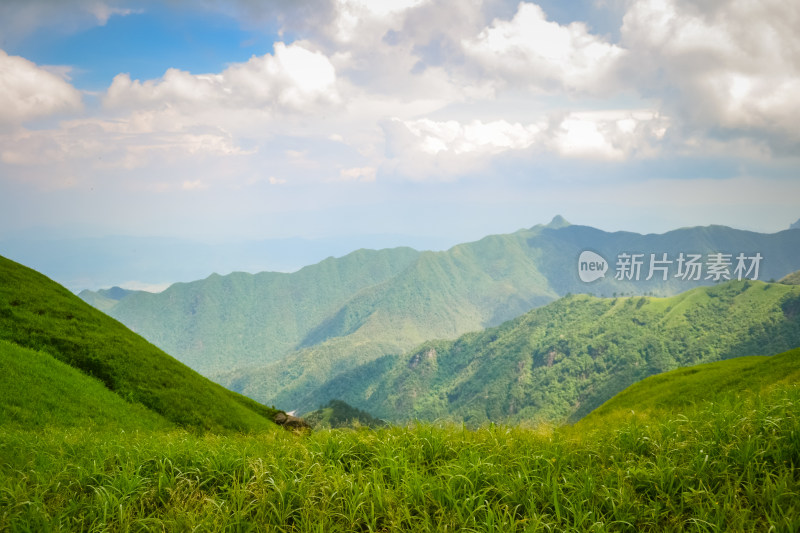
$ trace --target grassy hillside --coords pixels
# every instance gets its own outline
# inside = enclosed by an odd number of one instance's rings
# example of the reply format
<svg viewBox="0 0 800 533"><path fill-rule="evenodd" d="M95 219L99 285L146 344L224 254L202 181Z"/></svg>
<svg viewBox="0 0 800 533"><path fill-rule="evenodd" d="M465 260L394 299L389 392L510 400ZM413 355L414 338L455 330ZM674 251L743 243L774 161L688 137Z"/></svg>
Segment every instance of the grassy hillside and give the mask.
<svg viewBox="0 0 800 533"><path fill-rule="evenodd" d="M783 385L758 396L743 394L682 411L681 415L638 419L586 432L574 428L536 429L490 425L471 431L459 426L419 424L405 428L318 431L302 438L284 431L265 435L199 436L183 432L123 433L80 429L63 432L6 430L0 440L0 530L17 531L398 531L421 532L461 531L522 533L532 531L655 532L800 531L800 482L796 470L800 451L800 387Z"/></svg>
<svg viewBox="0 0 800 533"><path fill-rule="evenodd" d="M38 273L0 256L0 336L4 365L10 371L0 374L0 381L6 400L18 403L18 414L30 409L33 423L38 423L56 400L47 387L68 391L74 400L89 401L89 405L108 403L109 414L121 406L120 401L108 399L110 394L130 404L135 411L146 408L170 422L186 427L217 430L228 429L243 430L270 429L276 426L268 419L275 411L230 391L201 376L129 330L124 326L88 305L64 288ZM45 402L41 404L21 405L10 391L38 382L38 390L24 390L31 400ZM68 369L67 365L95 379L89 380ZM98 381L109 394L99 394ZM48 361L47 357L56 358L63 365ZM64 416L72 416L65 405ZM146 424L156 420L151 416ZM53 377L63 371L61 378Z"/></svg>
<svg viewBox="0 0 800 533"><path fill-rule="evenodd" d="M149 430L175 428L167 420L140 404L127 402L111 391L100 381L54 358L46 353L31 350L0 339L0 423L0 427L40 428L53 427L69 428L73 427L114 428L128 430Z"/></svg>
<svg viewBox="0 0 800 533"><path fill-rule="evenodd" d="M591 425L529 428L487 424L473 431L462 425L422 424L373 430L324 430L302 435L283 431L230 432L245 405L258 406L233 394L218 395L220 412L204 413L200 423L189 424L173 410L159 414L135 396L143 390L168 402L177 395L205 409L207 396L220 390L42 276L0 257L0 530L5 531L465 531L744 531L797 531L800 527L800 481L795 470L800 452L800 386L800 349L770 358L747 357L660 376L651 396L641 397L644 384L630 389L606 405L615 408ZM781 342L779 332L796 327L800 287L758 283L731 283L665 300L621 299L608 309L623 317L630 306L639 322L658 316L648 305L670 303L662 318L668 322L689 316L696 336L737 337L737 329L722 330L723 323L706 321L700 307L725 309L735 324L754 313L766 317L763 332L750 323L749 341L770 349ZM561 299L541 335L579 308L594 314L608 301L583 296ZM428 350L409 360L410 368L423 369L439 357ZM182 388L169 388L163 369L181 376ZM175 425L221 429L222 433L176 430ZM774 298L788 323L784 324L772 310ZM637 409L637 417L618 416L619 409ZM494 330L498 339L514 321ZM715 392L722 387L736 387L726 395ZM228 416L227 423L209 416Z"/></svg>
<svg viewBox="0 0 800 533"><path fill-rule="evenodd" d="M628 386L652 374L690 365L753 354L773 354L800 346L800 287L744 281L694 289L670 298L634 297L601 299L586 295L569 296L497 327L464 335L455 341L430 341L405 355L381 358L328 382L316 396L321 402L327 397L338 398L387 420L448 419L475 425L490 421L518 422L544 420L558 421L579 419Z"/></svg>
<svg viewBox="0 0 800 533"><path fill-rule="evenodd" d="M800 285L800 269L780 279L779 282L784 284L793 285Z"/></svg>
<svg viewBox="0 0 800 533"><path fill-rule="evenodd" d="M599 427L618 424L620 419L628 418L632 414L652 418L684 412L704 403L717 401L734 394L752 395L776 386L800 384L800 348L772 356L750 356L681 368L649 377L632 385L613 397L576 424L577 428Z"/></svg>

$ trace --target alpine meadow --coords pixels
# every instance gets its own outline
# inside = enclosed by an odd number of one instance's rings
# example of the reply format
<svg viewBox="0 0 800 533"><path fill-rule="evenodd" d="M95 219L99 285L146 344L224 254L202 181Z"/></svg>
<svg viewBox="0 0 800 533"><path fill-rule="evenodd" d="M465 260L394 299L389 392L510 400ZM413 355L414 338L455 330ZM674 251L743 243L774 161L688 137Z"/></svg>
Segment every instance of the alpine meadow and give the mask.
<svg viewBox="0 0 800 533"><path fill-rule="evenodd" d="M165 332L201 334L234 352L266 316L282 317L279 326L268 321L260 340L290 330L272 365L253 369L244 391L259 400L292 368L265 380L268 369L300 364L287 345L307 354L338 342L342 348L373 331L363 325L396 311L406 321L384 321L370 360L322 363L342 370L304 392L311 429L283 430L272 421L284 406L267 407L213 383L44 276L2 258L0 342L2 381L0 528L9 530L498 531L583 530L587 531L796 530L800 525L798 462L800 450L800 287L787 269L797 248L762 266L780 281L734 280L690 287L674 295L670 284L647 284L647 295L633 295L635 281L607 279L592 288L602 295L568 294L559 298L554 287L576 288L577 267L560 278L530 256L544 255L537 245L577 258L583 233L596 242L600 232L557 222L435 253L401 249L357 252L288 274L214 276L153 295L118 288L80 296L107 312L164 295L172 305L156 305ZM438 310L469 304L473 319L498 325L460 335L453 318L470 314L444 313L450 340L423 340L436 313L412 320L425 304L408 305L420 271L437 284ZM645 241L672 237L625 234L597 252L611 257L615 250L647 250L664 244ZM751 249L778 250L800 230L773 235L751 234ZM528 267L542 268L525 301L509 289ZM681 233L728 235L742 249L741 235L726 228L694 228ZM502 322L503 301L534 309Z"/></svg>
<svg viewBox="0 0 800 533"><path fill-rule="evenodd" d="M800 533L800 0L689 0L0 0L0 533L561 533Z"/></svg>

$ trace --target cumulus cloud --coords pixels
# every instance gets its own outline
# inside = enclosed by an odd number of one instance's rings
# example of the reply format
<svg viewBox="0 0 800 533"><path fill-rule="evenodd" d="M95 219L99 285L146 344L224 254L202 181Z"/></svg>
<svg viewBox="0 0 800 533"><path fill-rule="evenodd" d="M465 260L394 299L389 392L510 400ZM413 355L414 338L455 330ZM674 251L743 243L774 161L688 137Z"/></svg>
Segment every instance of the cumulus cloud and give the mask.
<svg viewBox="0 0 800 533"><path fill-rule="evenodd" d="M571 113L552 124L546 143L549 149L563 157L621 161L633 157L649 157L657 154L659 142L665 135L669 127L669 120L653 110L613 110L597 112L579 112Z"/></svg>
<svg viewBox="0 0 800 533"><path fill-rule="evenodd" d="M244 155L252 153L239 147L231 134L220 129L207 127L175 128L171 131L152 131L147 120L108 120L92 118L62 122L57 129L28 130L21 128L0 137L0 161L7 164L22 166L45 166L77 163L95 169L131 169L143 167L154 162L168 163L182 158L210 156L217 157Z"/></svg>
<svg viewBox="0 0 800 533"><path fill-rule="evenodd" d="M176 69L169 69L161 79L144 81L132 80L128 74L120 74L115 77L105 96L104 103L109 108L177 106L187 108L209 108L267 109L278 111L309 112L322 105L337 104L340 99L337 89L335 69L327 57L320 53L312 51L297 42L288 46L279 42L274 45L274 53L252 58L246 62L232 65L221 73L196 75Z"/></svg>
<svg viewBox="0 0 800 533"><path fill-rule="evenodd" d="M636 52L629 65L629 76L643 94L661 98L667 111L682 121L689 134L703 131L712 136L758 136L766 139L774 149L796 150L800 142L800 108L797 97L800 92L800 42L797 38L797 29L800 25L800 3L775 0L756 2L741 0L699 3L682 0L641 0L632 4L625 16L621 31L623 45Z"/></svg>
<svg viewBox="0 0 800 533"><path fill-rule="evenodd" d="M72 112L82 109L81 93L58 75L22 57L9 55L0 49L0 124L20 124L31 119L43 117L57 113Z"/></svg>
<svg viewBox="0 0 800 533"><path fill-rule="evenodd" d="M524 150L540 140L543 124L523 125L502 120L489 122L473 121L466 123L455 121L436 121L428 119L403 120L399 118L394 118L383 123L387 159L385 166L388 171L416 180L429 179L454 180L461 175L482 171L492 158L505 152Z"/></svg>
<svg viewBox="0 0 800 533"><path fill-rule="evenodd" d="M489 122L473 121L464 125L454 120L441 122L425 119L405 121L395 118L393 122L402 124L416 140L420 150L433 156L441 152L450 152L455 155L474 153L497 153L508 150L527 148L533 143L541 130L541 126L535 124L526 126L501 120Z"/></svg>
<svg viewBox="0 0 800 533"><path fill-rule="evenodd" d="M488 164L492 157L532 150L538 153L552 153L568 158L618 161L634 157L649 157L657 153L659 144L669 127L669 120L654 110L611 110L601 111L578 112L551 116L527 125L500 120L488 122L474 121L463 123L456 121L435 121L428 119L403 120L395 118L384 124L387 146L387 155L394 168L420 179L435 176L450 180L460 172L476 171Z"/></svg>
<svg viewBox="0 0 800 533"><path fill-rule="evenodd" d="M589 33L585 23L575 22L565 26L547 20L545 12L536 4L522 2L511 20L496 20L475 38L464 40L463 44L466 54L479 64L486 74L499 78L504 83L548 90L593 91L602 90L614 81L614 75L620 60L627 53L622 48Z"/></svg>

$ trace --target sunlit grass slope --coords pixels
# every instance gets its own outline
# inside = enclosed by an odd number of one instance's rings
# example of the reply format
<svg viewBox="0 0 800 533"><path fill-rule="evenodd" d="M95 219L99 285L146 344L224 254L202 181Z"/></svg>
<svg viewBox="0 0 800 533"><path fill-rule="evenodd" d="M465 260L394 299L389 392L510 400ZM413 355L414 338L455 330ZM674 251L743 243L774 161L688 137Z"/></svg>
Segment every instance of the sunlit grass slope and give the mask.
<svg viewBox="0 0 800 533"><path fill-rule="evenodd" d="M85 430L51 431L7 430L0 441L0 531L256 531L301 532L406 531L415 533L453 531L492 532L569 531L613 532L754 531L797 532L800 528L800 476L800 388L783 384L761 395L735 394L722 401L692 406L679 415L630 420L586 432L571 427L535 430L493 425L472 431L459 426L420 425L369 430L329 430L301 436L282 431L261 435L196 435L184 432L110 433Z"/></svg>
<svg viewBox="0 0 800 533"><path fill-rule="evenodd" d="M575 425L581 428L608 425L613 421L633 415L645 415L653 417L684 412L694 406L739 394L754 394L779 385L800 384L800 348L772 356L752 356L691 366L651 376L626 388Z"/></svg>
<svg viewBox="0 0 800 533"><path fill-rule="evenodd" d="M140 404L127 402L104 386L101 382L43 352L37 352L0 339L0 428L14 427L19 428L71 427L112 428L127 430L149 430L175 428L172 423Z"/></svg>
<svg viewBox="0 0 800 533"><path fill-rule="evenodd" d="M128 403L139 404L174 424L200 429L230 429L246 431L277 427L269 419L274 411L249 399L229 391L201 376L129 330L124 326L88 305L66 289L38 273L0 256L0 340L6 341L3 346L3 359L42 357L46 354L98 380L112 393ZM4 391L20 385L13 383L13 375L4 373L0 378ZM44 396L51 384L46 380L38 383ZM54 373L56 367L42 368L45 377ZM18 362L18 369L32 366L35 362ZM33 414L41 410L40 406L28 406ZM75 380L73 386L79 388L85 385L83 381ZM8 343L26 349L16 349Z"/></svg>

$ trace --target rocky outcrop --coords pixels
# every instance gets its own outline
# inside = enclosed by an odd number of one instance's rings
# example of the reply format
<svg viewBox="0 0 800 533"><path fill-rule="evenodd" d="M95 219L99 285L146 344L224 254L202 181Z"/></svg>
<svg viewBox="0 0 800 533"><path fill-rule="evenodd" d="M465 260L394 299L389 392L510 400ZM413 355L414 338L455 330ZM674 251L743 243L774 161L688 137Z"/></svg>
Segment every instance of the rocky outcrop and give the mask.
<svg viewBox="0 0 800 533"><path fill-rule="evenodd" d="M301 418L281 412L279 412L273 417L273 421L277 424L289 430L296 430L311 429L311 426L306 421Z"/></svg>

